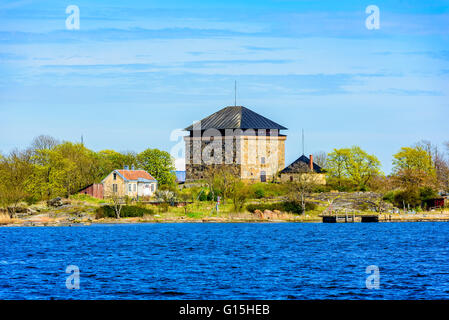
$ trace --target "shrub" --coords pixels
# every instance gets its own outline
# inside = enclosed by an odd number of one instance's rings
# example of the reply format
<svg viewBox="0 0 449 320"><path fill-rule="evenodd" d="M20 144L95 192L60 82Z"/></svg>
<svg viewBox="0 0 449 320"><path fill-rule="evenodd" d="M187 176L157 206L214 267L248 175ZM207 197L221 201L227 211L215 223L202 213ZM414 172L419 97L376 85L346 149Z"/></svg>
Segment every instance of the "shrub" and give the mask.
<svg viewBox="0 0 449 320"><path fill-rule="evenodd" d="M150 215L154 214L154 210L146 208L139 206L123 206L121 209L120 216L123 217L141 217L145 215ZM96 209L96 219L102 218L109 217L115 218L116 216L115 210L114 210L113 206L107 205L100 207Z"/></svg>
<svg viewBox="0 0 449 320"><path fill-rule="evenodd" d="M314 193L320 193L329 192L333 190L333 188L329 185L318 185L314 187L313 190Z"/></svg>
<svg viewBox="0 0 449 320"><path fill-rule="evenodd" d="M394 191L390 191L388 192L383 196L383 200L390 203L393 203L394 201L395 194Z"/></svg>
<svg viewBox="0 0 449 320"><path fill-rule="evenodd" d="M420 188L419 192L420 196L420 199L423 201L435 198L438 195L433 188L429 187L422 187L424 188Z"/></svg>
<svg viewBox="0 0 449 320"><path fill-rule="evenodd" d="M202 189L199 194L198 199L200 201L207 201L207 191L203 189Z"/></svg>
<svg viewBox="0 0 449 320"><path fill-rule="evenodd" d="M254 194L255 198L260 199L265 197L265 191L261 188L256 188L258 189L254 190Z"/></svg>
<svg viewBox="0 0 449 320"><path fill-rule="evenodd" d="M274 197L281 196L285 194L287 190L287 185L285 184L271 183L263 183L257 182L259 183L254 183L250 185L250 189L252 194L255 198Z"/></svg>
<svg viewBox="0 0 449 320"><path fill-rule="evenodd" d="M24 199L24 201L28 204L26 205L31 205L35 204L39 201L37 197L33 196L29 196Z"/></svg>
<svg viewBox="0 0 449 320"><path fill-rule="evenodd" d="M210 190L207 194L206 199L206 201L213 201L214 199L214 195Z"/></svg>
<svg viewBox="0 0 449 320"><path fill-rule="evenodd" d="M394 205L399 208L403 207L405 205L406 206L410 205L411 208L415 208L421 205L421 201L419 192L415 189L408 189L410 190L405 190L397 191L394 196Z"/></svg>

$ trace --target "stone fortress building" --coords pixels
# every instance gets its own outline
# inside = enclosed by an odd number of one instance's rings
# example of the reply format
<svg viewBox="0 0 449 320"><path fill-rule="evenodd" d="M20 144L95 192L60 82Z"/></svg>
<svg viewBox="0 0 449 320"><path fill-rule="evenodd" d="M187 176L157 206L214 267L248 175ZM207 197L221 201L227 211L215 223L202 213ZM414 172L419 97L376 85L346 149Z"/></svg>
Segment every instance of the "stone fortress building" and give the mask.
<svg viewBox="0 0 449 320"><path fill-rule="evenodd" d="M282 135L279 131L288 129L283 126L243 106L230 106L222 109L186 128L190 135L184 137L186 149L186 181L191 181L203 179L210 168L227 168L231 170L243 180L248 181L267 181L276 176L285 166L285 145L286 135Z"/></svg>

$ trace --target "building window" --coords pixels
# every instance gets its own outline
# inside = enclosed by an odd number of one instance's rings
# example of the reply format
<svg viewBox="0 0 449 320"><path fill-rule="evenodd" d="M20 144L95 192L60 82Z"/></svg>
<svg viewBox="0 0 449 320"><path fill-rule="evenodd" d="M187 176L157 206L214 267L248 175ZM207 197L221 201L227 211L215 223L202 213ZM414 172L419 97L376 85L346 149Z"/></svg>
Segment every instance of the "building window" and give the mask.
<svg viewBox="0 0 449 320"><path fill-rule="evenodd" d="M290 176L290 182L293 182L293 176Z"/></svg>
<svg viewBox="0 0 449 320"><path fill-rule="evenodd" d="M152 184L151 187L151 191L154 192L154 184Z"/></svg>
<svg viewBox="0 0 449 320"><path fill-rule="evenodd" d="M115 173L113 173L113 180L116 180L117 176L117 174Z"/></svg>
<svg viewBox="0 0 449 320"><path fill-rule="evenodd" d="M261 164L265 164L265 157L261 157Z"/></svg>
<svg viewBox="0 0 449 320"><path fill-rule="evenodd" d="M130 184L128 185L129 189L129 192L133 191L132 190L132 185Z"/></svg>
<svg viewBox="0 0 449 320"><path fill-rule="evenodd" d="M135 183L133 186L133 190L135 193L137 185Z"/></svg>
<svg viewBox="0 0 449 320"><path fill-rule="evenodd" d="M117 184L113 184L112 186L113 188L113 192L116 193L118 189L117 188Z"/></svg>

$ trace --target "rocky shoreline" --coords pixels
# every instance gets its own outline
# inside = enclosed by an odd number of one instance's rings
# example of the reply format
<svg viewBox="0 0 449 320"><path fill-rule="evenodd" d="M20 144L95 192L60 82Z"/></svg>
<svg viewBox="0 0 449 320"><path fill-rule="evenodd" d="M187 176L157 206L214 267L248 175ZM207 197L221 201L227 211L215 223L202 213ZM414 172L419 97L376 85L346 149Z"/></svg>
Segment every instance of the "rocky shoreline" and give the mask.
<svg viewBox="0 0 449 320"><path fill-rule="evenodd" d="M267 218L262 219L258 217L251 218L221 217L210 217L194 219L194 218L179 217L175 218L169 217L133 218L107 219L69 219L71 220L61 219L55 220L44 217L35 216L34 219L13 219L7 223L0 223L0 226L7 227L60 227L83 226L88 226L98 224L125 224L148 223L271 223L322 223L320 216L299 216L292 218L277 218L273 219ZM449 222L449 212L443 213L402 214L391 215L387 214L379 216L379 222Z"/></svg>

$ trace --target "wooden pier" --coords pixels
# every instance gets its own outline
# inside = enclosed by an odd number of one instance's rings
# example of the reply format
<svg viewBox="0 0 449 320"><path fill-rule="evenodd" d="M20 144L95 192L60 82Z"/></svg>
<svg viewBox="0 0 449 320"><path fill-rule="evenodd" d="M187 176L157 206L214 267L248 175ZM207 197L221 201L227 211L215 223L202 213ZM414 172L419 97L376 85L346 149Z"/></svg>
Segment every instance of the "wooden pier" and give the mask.
<svg viewBox="0 0 449 320"><path fill-rule="evenodd" d="M371 215L351 214L331 214L327 215L320 215L321 218L322 216L322 222L325 223L344 223L365 222L379 222L379 215Z"/></svg>

